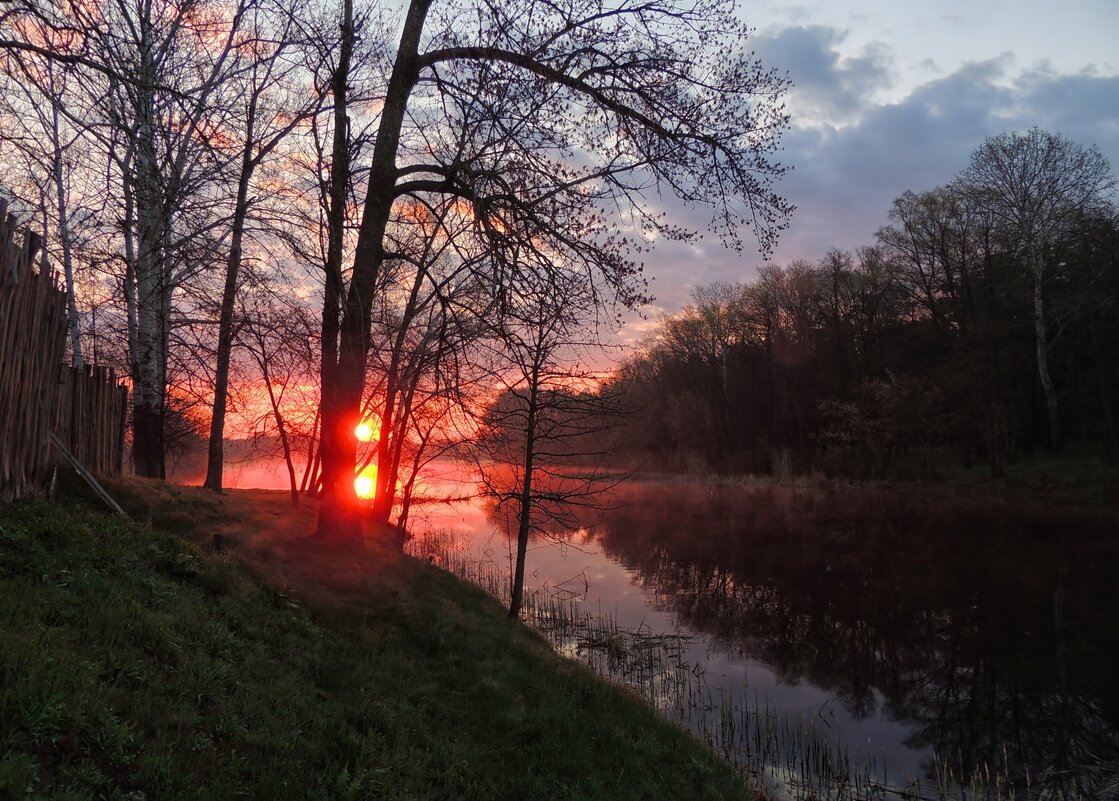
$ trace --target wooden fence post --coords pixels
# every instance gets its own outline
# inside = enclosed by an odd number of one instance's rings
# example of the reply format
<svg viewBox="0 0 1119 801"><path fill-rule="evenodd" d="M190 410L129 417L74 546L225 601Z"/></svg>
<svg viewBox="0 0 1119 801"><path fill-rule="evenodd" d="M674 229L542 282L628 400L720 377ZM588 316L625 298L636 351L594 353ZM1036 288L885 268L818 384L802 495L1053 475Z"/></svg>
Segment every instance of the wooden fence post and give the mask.
<svg viewBox="0 0 1119 801"><path fill-rule="evenodd" d="M42 490L52 467L58 461L50 442L55 436L68 453L94 473L119 474L123 465L124 428L127 412L127 387L117 385L114 372L104 367L71 368L64 364L68 327L66 295L44 260L36 272L35 257L42 247L41 236L26 230L21 246L16 244L17 222L0 198L0 500L16 498Z"/></svg>

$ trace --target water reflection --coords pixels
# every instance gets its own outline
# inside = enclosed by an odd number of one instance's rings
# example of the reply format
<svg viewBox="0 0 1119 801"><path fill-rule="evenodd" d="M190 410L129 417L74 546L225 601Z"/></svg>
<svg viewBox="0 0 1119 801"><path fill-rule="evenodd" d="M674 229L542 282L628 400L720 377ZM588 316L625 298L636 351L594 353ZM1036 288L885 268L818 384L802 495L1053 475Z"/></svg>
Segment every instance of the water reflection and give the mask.
<svg viewBox="0 0 1119 801"><path fill-rule="evenodd" d="M725 673L720 690L748 675L758 685L758 664L773 674L761 679L774 703L790 712L815 706L829 711L815 716L849 737L893 749L889 783L898 787L907 771L933 786L949 777L966 784L977 772L990 776L990 797L1007 797L1009 780L1023 798L1119 798L1115 772L1119 757L1119 629L1112 616L1119 607L1119 526L1104 516L1064 515L973 503L947 504L923 495L871 490L828 490L631 482L612 490L607 510L575 510L581 531L567 535L596 590L618 603L624 591L602 585L625 581L637 585L643 623L662 633L679 629L701 635L700 655ZM573 570L542 549L529 557L529 570L556 577ZM491 526L504 530L504 516L491 509ZM598 559L623 568L616 576Z"/></svg>
<svg viewBox="0 0 1119 801"><path fill-rule="evenodd" d="M1119 639L1112 615L1118 608L1116 526L1105 519L1018 513L964 505L952 507L917 496L885 492L679 486L666 494L664 486L630 484L621 491L622 505L602 515L594 535L607 555L629 567L652 596L687 626L772 666L784 683L807 681L832 693L854 720L876 714L880 692L887 717L913 725L905 744L950 758L956 777L987 764L1024 781L1054 797L1098 798L1114 786L1119 705L1116 676Z"/></svg>

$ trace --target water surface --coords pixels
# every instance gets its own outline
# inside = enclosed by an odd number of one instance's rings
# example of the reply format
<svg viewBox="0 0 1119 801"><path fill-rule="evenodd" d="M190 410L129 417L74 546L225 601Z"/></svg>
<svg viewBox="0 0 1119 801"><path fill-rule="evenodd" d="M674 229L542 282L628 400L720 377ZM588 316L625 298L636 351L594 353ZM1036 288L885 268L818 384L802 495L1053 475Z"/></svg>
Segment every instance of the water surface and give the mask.
<svg viewBox="0 0 1119 801"><path fill-rule="evenodd" d="M1023 798L1116 798L1119 752L1119 526L1105 515L1077 514L990 500L946 502L942 495L868 489L815 489L772 486L630 481L599 500L604 509L575 511L572 524L533 539L528 556L528 583L628 629L683 636L681 653L691 672L687 708L667 711L724 750L754 751L740 760L786 796L889 796L907 790L927 796L1009 797L1010 788ZM416 530L455 532L455 547L476 563L503 572L512 563L508 521L480 500L423 507ZM827 772L826 781L791 780L779 767ZM773 737L768 750L761 747L759 729Z"/></svg>

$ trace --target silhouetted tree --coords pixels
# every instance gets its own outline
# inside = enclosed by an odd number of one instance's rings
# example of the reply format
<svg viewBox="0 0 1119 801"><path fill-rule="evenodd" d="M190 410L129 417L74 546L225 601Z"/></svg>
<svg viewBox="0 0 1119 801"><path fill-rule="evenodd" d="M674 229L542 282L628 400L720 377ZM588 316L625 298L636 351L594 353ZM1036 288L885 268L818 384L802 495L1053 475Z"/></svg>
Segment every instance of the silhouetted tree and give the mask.
<svg viewBox="0 0 1119 801"><path fill-rule="evenodd" d="M494 500L495 514L508 514L514 522L516 549L509 616L518 618L523 600L525 565L530 534L549 523L562 526L571 519L571 507L597 504L604 477L599 470L609 449L607 435L619 412L617 397L588 387L590 376L573 362L581 350L595 343L585 322L594 309L591 286L586 285L579 274L559 270L518 281L511 288L509 303L493 332L495 378L500 382L500 392L481 414L476 444L481 458L478 462L484 495Z"/></svg>
<svg viewBox="0 0 1119 801"><path fill-rule="evenodd" d="M748 30L735 18L733 3L716 0L681 8L643 4L605 5L594 0L507 6L485 4L470 11L450 4L430 16L431 0L413 0L407 5L381 112L350 279L338 319L324 306L323 435L324 497L318 524L321 535L348 540L360 538L352 485L355 445L350 434L362 399L371 330L371 310L387 253L385 234L399 199L421 194L456 196L473 209L476 237L494 251L493 289L499 300L510 271L542 269L556 259L582 271L602 275L624 303L636 302L637 267L627 257L628 242L610 224L605 210L625 206L639 225L673 236L683 233L644 212L645 189L655 185L714 210L711 227L737 246L742 225L755 225L762 246L771 244L790 208L771 188L784 168L769 160L786 120L776 102L787 83L741 49ZM475 154L468 165L438 158L456 153L426 146L440 131L460 129L470 125L488 150ZM517 263L502 257L507 232L530 233L540 256ZM446 117L466 109L469 119Z"/></svg>
<svg viewBox="0 0 1119 801"><path fill-rule="evenodd" d="M259 167L293 131L319 112L325 97L325 91L307 92L304 85L307 71L302 69L306 51L297 38L306 35L291 13L278 13L279 9L250 8L243 26L257 45L244 53L234 82L243 88L239 113L228 121L229 160L237 166L230 178L236 183L229 224L229 240L223 288L219 309L214 375L214 394L210 427L205 487L220 492L223 484L224 436L230 364L235 337L234 314L240 281L246 229L250 211L250 190ZM290 455L285 442L285 453L291 470Z"/></svg>
<svg viewBox="0 0 1119 801"><path fill-rule="evenodd" d="M138 475L164 477L172 330L176 326L177 294L217 264L223 238L219 232L225 218L218 197L224 195L227 159L219 146L238 88L235 81L244 57L261 43L241 28L250 10L260 6L261 0L197 3L190 0L160 0L141 4L12 3L0 18L0 41L10 59L32 54L72 67L59 108L96 148L105 192L115 210L105 263L123 266L119 281L126 307L129 370L132 381L133 463Z"/></svg>

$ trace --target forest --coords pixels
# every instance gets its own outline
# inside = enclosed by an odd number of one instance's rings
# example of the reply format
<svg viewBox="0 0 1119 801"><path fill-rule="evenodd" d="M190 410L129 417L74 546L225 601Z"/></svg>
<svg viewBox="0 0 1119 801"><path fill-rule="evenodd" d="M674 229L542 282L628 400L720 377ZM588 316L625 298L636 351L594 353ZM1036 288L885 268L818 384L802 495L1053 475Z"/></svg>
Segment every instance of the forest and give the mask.
<svg viewBox="0 0 1119 801"><path fill-rule="evenodd" d="M614 388L646 413L631 418L622 437L623 446L684 470L788 474L814 472L851 477L916 479L982 465L993 478L1003 476L1007 463L1056 452L1114 463L1117 453L1115 406L1119 391L1119 217L1109 194L1113 181L1106 161L1097 152L1036 128L1027 133L990 138L973 153L971 165L945 186L900 195L889 211L890 224L875 232L873 243L855 251L831 250L818 260L761 266L755 279L695 288L690 306L659 321L643 347L619 369Z"/></svg>

